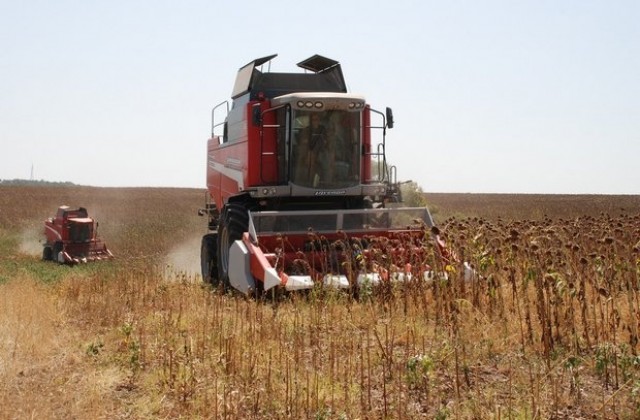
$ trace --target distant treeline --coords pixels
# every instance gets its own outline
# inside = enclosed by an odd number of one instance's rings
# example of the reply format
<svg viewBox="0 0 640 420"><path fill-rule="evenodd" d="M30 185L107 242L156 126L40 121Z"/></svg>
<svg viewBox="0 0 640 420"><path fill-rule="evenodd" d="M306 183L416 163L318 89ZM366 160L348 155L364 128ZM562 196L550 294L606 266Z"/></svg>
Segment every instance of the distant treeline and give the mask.
<svg viewBox="0 0 640 420"><path fill-rule="evenodd" d="M11 185L18 186L76 186L76 184L69 182L57 182L42 180L32 180L20 179L4 180L0 179L0 185L7 186Z"/></svg>

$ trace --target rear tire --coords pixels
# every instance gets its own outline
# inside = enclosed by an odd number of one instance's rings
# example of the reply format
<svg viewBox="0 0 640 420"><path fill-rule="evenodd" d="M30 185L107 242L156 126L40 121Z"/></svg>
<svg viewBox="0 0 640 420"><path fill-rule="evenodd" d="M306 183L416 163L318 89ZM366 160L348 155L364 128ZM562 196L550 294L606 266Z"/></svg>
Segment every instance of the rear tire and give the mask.
<svg viewBox="0 0 640 420"><path fill-rule="evenodd" d="M242 203L228 203L223 210L218 231L217 261L219 281L223 283L225 287L229 287L229 250L234 241L242 238L243 233L248 230L249 217L248 210Z"/></svg>
<svg viewBox="0 0 640 420"><path fill-rule="evenodd" d="M203 281L215 287L219 285L218 267L217 260L217 247L218 237L217 233L210 233L203 236L201 247L201 270Z"/></svg>

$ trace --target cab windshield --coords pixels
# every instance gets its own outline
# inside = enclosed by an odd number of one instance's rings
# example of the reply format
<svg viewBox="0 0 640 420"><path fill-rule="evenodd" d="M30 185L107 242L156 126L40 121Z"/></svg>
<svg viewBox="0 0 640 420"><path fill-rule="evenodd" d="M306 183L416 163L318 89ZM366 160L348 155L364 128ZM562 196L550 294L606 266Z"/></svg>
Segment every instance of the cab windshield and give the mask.
<svg viewBox="0 0 640 420"><path fill-rule="evenodd" d="M78 243L87 242L91 240L91 231L92 225L87 223L70 222L70 226L69 233L69 237L70 241L74 243Z"/></svg>
<svg viewBox="0 0 640 420"><path fill-rule="evenodd" d="M292 110L292 124L291 161L290 179L293 184L311 188L328 189L343 188L358 185L360 181L360 161L359 157L360 139L360 113L342 110L322 111L310 111Z"/></svg>

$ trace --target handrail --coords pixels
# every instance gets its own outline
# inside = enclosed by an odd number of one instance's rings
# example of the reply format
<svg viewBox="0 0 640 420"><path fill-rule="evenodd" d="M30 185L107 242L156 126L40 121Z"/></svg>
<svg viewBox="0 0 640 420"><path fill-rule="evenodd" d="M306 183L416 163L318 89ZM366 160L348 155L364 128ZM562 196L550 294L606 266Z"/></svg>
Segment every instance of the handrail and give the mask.
<svg viewBox="0 0 640 420"><path fill-rule="evenodd" d="M211 136L213 139L215 128L219 126L224 124L226 120L226 117L229 113L229 104L227 100L225 100L212 108L211 115L212 124L211 131ZM226 105L226 110L225 117L221 123L220 121L217 125L215 122L215 110L223 105Z"/></svg>
<svg viewBox="0 0 640 420"><path fill-rule="evenodd" d="M269 108L261 112L260 119L260 178L263 183L267 183L264 178L264 172L265 166L263 160L263 156L271 156L278 153L276 152L264 152L264 128L273 128L277 129L282 126L279 124L264 124L264 115L270 112L274 112L281 108L285 107L287 105L280 105L275 107ZM277 161L277 155L276 157L276 163ZM277 144L277 137L276 142Z"/></svg>
<svg viewBox="0 0 640 420"><path fill-rule="evenodd" d="M376 129L382 129L382 142L378 144L376 152L365 152L365 156L366 155L378 158L378 172L379 182L384 182L388 176L387 172L386 153L386 115L383 113L372 108L369 108L370 112L377 114L382 118L383 125L379 126L371 124L365 128ZM369 137L373 140L373 135Z"/></svg>

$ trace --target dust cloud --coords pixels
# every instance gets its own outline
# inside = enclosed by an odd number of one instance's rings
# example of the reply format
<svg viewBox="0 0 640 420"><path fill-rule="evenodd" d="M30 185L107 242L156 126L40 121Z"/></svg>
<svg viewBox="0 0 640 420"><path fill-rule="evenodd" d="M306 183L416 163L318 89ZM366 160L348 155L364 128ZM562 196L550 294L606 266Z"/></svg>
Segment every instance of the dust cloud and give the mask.
<svg viewBox="0 0 640 420"><path fill-rule="evenodd" d="M195 236L179 244L170 250L166 259L166 265L170 272L177 274L185 274L188 276L200 276L200 258L201 236Z"/></svg>
<svg viewBox="0 0 640 420"><path fill-rule="evenodd" d="M19 241L19 250L21 253L33 256L37 256L42 255L42 252L44 240L44 236L41 230L33 227L23 229L20 234Z"/></svg>

